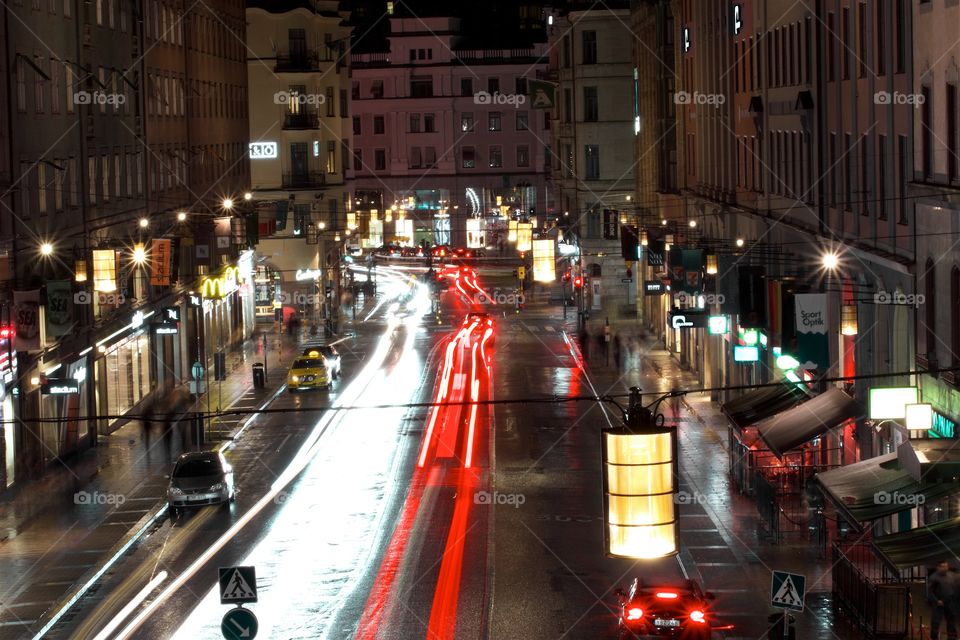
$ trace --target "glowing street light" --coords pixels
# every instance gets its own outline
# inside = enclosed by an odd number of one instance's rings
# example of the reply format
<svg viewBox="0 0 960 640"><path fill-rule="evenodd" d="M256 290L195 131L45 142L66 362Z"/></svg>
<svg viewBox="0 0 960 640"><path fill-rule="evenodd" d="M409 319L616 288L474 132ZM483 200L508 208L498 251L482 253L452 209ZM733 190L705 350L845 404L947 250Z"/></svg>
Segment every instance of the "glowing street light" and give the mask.
<svg viewBox="0 0 960 640"><path fill-rule="evenodd" d="M139 220L139 224L140 228L147 228L149 225L149 219L145 217L144 217Z"/></svg>
<svg viewBox="0 0 960 640"><path fill-rule="evenodd" d="M227 210L231 210L233 207L234 203L232 198L224 198L222 204L223 208Z"/></svg>
<svg viewBox="0 0 960 640"><path fill-rule="evenodd" d="M187 217L187 216L186 212L182 212L182 211L177 213L177 219L180 223L186 221Z"/></svg>
<svg viewBox="0 0 960 640"><path fill-rule="evenodd" d="M139 265L143 264L146 260L146 253L144 245L141 243L139 243L134 247L132 256L134 263Z"/></svg>
<svg viewBox="0 0 960 640"><path fill-rule="evenodd" d="M838 255L834 252L831 251L826 253L822 256L822 265L824 269L832 271L838 267L839 263L839 259Z"/></svg>
<svg viewBox="0 0 960 640"><path fill-rule="evenodd" d="M745 242L743 238L737 238L736 241L736 245L738 248L742 248L744 246Z"/></svg>
<svg viewBox="0 0 960 640"><path fill-rule="evenodd" d="M692 218L689 222L689 227L692 228L696 228L697 224L697 221L693 219Z"/></svg>
<svg viewBox="0 0 960 640"><path fill-rule="evenodd" d="M49 256L53 254L54 249L52 244L48 242L43 242L40 246L40 253L44 256Z"/></svg>
<svg viewBox="0 0 960 640"><path fill-rule="evenodd" d="M244 200L247 201L248 201L252 200L253 196L253 194L252 193L248 191L249 192L245 192L244 196Z"/></svg>

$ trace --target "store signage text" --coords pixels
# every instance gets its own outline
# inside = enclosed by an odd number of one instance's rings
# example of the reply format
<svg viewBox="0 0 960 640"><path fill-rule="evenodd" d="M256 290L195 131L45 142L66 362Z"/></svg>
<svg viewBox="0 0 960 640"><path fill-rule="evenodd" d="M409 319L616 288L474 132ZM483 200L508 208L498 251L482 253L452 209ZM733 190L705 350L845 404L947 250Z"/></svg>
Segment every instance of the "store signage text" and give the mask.
<svg viewBox="0 0 960 640"><path fill-rule="evenodd" d="M161 335L170 335L178 333L178 328L177 324L173 323L159 323L154 326L154 330L156 334Z"/></svg>
<svg viewBox="0 0 960 640"><path fill-rule="evenodd" d="M321 269L298 269L295 274L296 281L311 280L316 279L321 277Z"/></svg>
<svg viewBox="0 0 960 640"><path fill-rule="evenodd" d="M249 155L250 159L274 159L278 157L278 142L253 142L249 144Z"/></svg>
<svg viewBox="0 0 960 640"><path fill-rule="evenodd" d="M75 380L60 379L50 380L40 386L42 395L54 395L79 394L79 382Z"/></svg>
<svg viewBox="0 0 960 640"><path fill-rule="evenodd" d="M204 277L201 282L201 293L204 298L212 298L219 299L224 297L235 291L243 281L243 279L237 267L226 267L222 276L216 277Z"/></svg>

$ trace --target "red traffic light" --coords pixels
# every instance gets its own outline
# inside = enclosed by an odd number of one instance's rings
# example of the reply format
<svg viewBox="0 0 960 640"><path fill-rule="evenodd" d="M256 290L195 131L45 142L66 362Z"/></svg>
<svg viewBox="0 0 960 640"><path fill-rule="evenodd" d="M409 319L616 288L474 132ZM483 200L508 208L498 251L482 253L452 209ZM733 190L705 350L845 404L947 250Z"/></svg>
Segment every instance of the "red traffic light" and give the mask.
<svg viewBox="0 0 960 640"><path fill-rule="evenodd" d="M577 288L581 288L583 284L583 278L579 276L574 279L574 287Z"/></svg>

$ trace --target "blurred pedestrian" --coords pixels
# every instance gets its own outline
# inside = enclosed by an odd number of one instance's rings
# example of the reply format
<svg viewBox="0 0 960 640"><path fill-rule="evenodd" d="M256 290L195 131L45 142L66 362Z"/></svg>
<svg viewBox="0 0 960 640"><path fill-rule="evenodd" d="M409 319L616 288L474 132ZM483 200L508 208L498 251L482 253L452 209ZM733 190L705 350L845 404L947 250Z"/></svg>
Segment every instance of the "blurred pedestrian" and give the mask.
<svg viewBox="0 0 960 640"><path fill-rule="evenodd" d="M947 561L943 560L937 564L936 571L929 576L927 583L927 599L931 609L930 640L939 640L939 631L942 620L946 620L947 638L953 640L957 638L956 622L957 618L958 600L960 593L956 574L951 570Z"/></svg>
<svg viewBox="0 0 960 640"><path fill-rule="evenodd" d="M582 354L582 357L587 360L589 352L589 334L584 323L580 328L578 332L578 339Z"/></svg>

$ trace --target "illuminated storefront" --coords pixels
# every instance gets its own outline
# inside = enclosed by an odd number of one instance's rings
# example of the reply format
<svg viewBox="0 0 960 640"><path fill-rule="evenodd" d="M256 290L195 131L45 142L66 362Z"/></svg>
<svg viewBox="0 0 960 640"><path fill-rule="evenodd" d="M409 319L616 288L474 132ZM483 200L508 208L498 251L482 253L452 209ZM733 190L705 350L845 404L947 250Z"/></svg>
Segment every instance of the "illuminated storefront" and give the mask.
<svg viewBox="0 0 960 640"><path fill-rule="evenodd" d="M112 336L97 346L100 354L95 364L98 414L109 417L102 420L101 426L109 428L121 416L132 408L151 392L153 387L150 374L150 337L148 332L149 326L144 326L142 313L118 336Z"/></svg>

